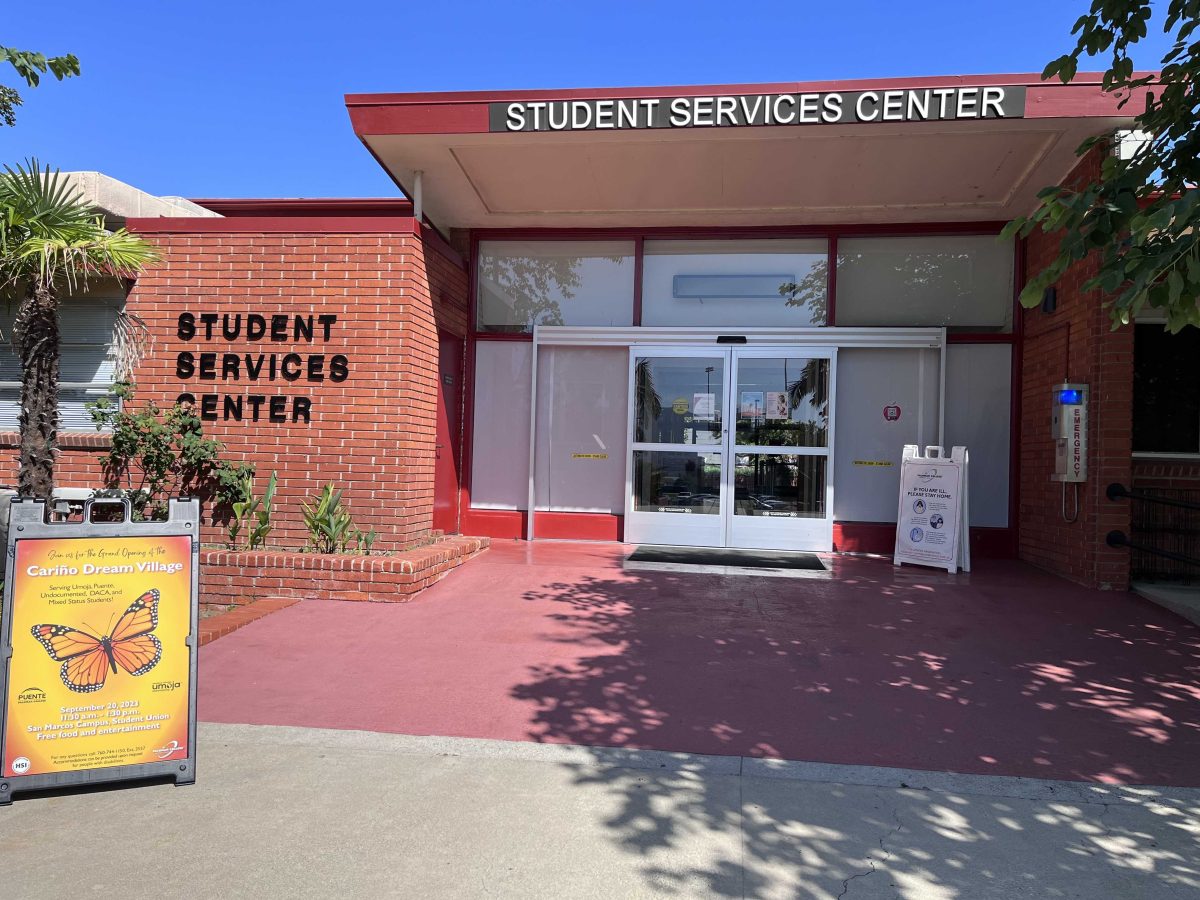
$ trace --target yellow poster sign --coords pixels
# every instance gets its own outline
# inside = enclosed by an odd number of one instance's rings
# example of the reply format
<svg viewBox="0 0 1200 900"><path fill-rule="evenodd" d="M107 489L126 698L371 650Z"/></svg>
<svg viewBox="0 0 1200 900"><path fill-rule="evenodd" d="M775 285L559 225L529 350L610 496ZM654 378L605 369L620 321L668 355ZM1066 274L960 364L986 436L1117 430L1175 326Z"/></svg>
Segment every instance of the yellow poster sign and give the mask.
<svg viewBox="0 0 1200 900"><path fill-rule="evenodd" d="M190 649L186 643L191 625L192 538L187 536L18 539L12 571L12 654L6 691L3 776L35 775L185 759L189 756Z"/></svg>

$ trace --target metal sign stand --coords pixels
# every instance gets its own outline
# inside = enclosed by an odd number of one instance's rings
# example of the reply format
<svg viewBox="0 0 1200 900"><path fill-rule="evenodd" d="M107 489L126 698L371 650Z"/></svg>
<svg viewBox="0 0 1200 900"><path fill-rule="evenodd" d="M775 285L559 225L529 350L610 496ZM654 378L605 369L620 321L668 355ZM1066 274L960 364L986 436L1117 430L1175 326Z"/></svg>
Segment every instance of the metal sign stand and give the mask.
<svg viewBox="0 0 1200 900"><path fill-rule="evenodd" d="M170 500L167 521L132 522L128 501L96 499L85 503L82 522L48 523L44 501L13 500L7 534L0 648L0 805L8 805L17 793L76 785L170 777L177 785L195 782L200 505L195 499ZM121 696L143 696L142 710L152 707L153 692L176 692L186 672L186 702L173 696L170 702L187 715L185 748L177 740L154 746L156 721L172 718L165 715L138 715L139 701ZM44 745L69 750L98 733L120 735L109 743L124 742L125 749L59 754L66 761L42 766L58 769L21 775L18 770L36 768L18 742L40 751ZM52 687L35 690L76 700L77 708L43 702L34 714L15 704L38 700L31 685L12 683L18 660ZM15 619L22 618L22 602L34 607L38 589L57 604L46 623L14 632ZM160 629L165 643L153 632L158 623L159 585L172 585L173 636ZM106 633L100 620L90 632L78 625L87 610L100 608L126 611ZM93 507L119 503L123 513L120 522L92 522ZM92 570L102 572L94 585L55 587ZM168 682L150 672L169 656L174 677ZM29 724L10 734L14 721L50 721L56 714L67 723ZM120 764L110 762L139 753L162 760ZM130 734L146 734L144 750L129 750ZM120 579L148 587L134 600ZM187 560L187 571L154 559ZM25 564L39 553L50 562L45 566ZM151 548L142 555L130 552L130 546ZM190 588L185 608L177 595ZM123 621L130 639L118 640ZM178 614L186 608L187 635ZM17 571L17 559L23 553L22 571ZM183 734L178 721L170 729ZM69 562L85 558L102 562ZM75 729L55 733L43 729ZM131 574L105 575L110 570ZM90 668L83 660L94 655ZM85 717L76 725L71 717Z"/></svg>
<svg viewBox="0 0 1200 900"><path fill-rule="evenodd" d="M923 453L916 445L905 445L902 460L896 539L893 562L898 567L905 563L946 569L948 573L970 572L968 470L969 454L964 446L953 447L950 456L939 446L926 446Z"/></svg>

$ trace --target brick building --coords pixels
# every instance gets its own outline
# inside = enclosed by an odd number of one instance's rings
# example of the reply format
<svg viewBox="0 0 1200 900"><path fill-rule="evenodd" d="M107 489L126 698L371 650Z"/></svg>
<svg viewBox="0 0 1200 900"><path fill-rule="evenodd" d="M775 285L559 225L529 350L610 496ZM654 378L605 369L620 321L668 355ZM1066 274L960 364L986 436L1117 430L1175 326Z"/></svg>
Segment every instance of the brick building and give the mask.
<svg viewBox="0 0 1200 900"><path fill-rule="evenodd" d="M1088 261L1066 274L1041 310L1016 305L1024 274L1054 253L1054 237L999 241L1005 222L1030 210L1041 187L1096 171L1104 148L1080 160L1074 150L1087 137L1128 129L1131 117L1086 74L1067 87L1023 75L832 83L481 93L348 95L353 130L411 200L194 200L206 215L130 218L128 225L160 247L165 259L114 302L144 320L153 341L136 375L139 399L195 402L208 432L263 473L279 472L276 546L303 544L299 504L331 479L344 489L360 527L374 527L384 548L410 546L436 530L514 539L580 539L804 550L891 552L903 445L964 445L970 450L971 542L975 554L1018 557L1081 583L1119 589L1130 583L1129 551L1105 546L1108 531L1130 531L1130 504L1107 499L1108 484L1185 487L1196 479L1200 434L1184 413L1155 428L1135 429L1192 375L1161 363L1179 356L1152 322L1113 332L1101 297L1084 291ZM1090 387L1086 481L1057 482L1049 423L1054 385L1067 382ZM73 406L61 441L60 484L93 484L103 441ZM103 342L80 362L103 388Z"/></svg>

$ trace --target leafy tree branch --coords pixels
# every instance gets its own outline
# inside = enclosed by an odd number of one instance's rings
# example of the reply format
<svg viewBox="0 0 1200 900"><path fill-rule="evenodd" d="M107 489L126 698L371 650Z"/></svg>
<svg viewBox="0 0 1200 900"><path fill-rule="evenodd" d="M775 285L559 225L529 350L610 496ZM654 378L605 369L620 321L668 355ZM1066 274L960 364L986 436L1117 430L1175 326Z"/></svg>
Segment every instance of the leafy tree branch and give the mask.
<svg viewBox="0 0 1200 900"><path fill-rule="evenodd" d="M26 51L0 45L0 63L8 62L28 87L33 88L40 84L41 76L48 72L59 80L80 74L79 60L72 54L50 57L36 51ZM22 103L19 92L11 87L0 85L0 122L10 127L15 124L15 108Z"/></svg>
<svg viewBox="0 0 1200 900"><path fill-rule="evenodd" d="M1101 90L1120 98L1120 105L1137 104L1140 109L1134 120L1135 134L1125 153L1109 152L1101 161L1099 178L1048 187L1038 194L1038 207L1028 216L1017 218L1006 227L1005 236L1030 234L1035 230L1063 235L1058 253L1042 271L1033 273L1020 297L1023 306L1037 306L1046 287L1057 281L1072 264L1095 255L1098 269L1082 288L1105 293L1115 328L1129 323L1146 307L1163 312L1171 332L1200 324L1200 241L1196 232L1200 225L1200 58L1200 0L1171 0L1165 5L1147 0L1093 0L1089 11L1075 23L1076 47L1047 65L1042 77L1072 82L1083 57L1101 56L1107 59ZM1162 30L1173 39L1158 72L1136 72L1131 54L1136 44L1148 36L1154 7L1162 12ZM1081 156L1098 147L1114 151L1105 135L1084 141L1077 152Z"/></svg>

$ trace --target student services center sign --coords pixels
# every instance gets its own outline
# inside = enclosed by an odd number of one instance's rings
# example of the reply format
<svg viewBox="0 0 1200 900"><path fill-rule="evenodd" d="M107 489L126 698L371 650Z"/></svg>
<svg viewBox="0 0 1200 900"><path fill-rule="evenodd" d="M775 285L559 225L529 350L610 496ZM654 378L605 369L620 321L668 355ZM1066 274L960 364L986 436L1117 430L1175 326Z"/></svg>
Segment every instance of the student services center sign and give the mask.
<svg viewBox="0 0 1200 900"><path fill-rule="evenodd" d="M489 104L489 129L493 132L605 130L877 123L976 119L1023 118L1026 88L1022 86L983 86L843 92L820 92L644 98L506 102Z"/></svg>

